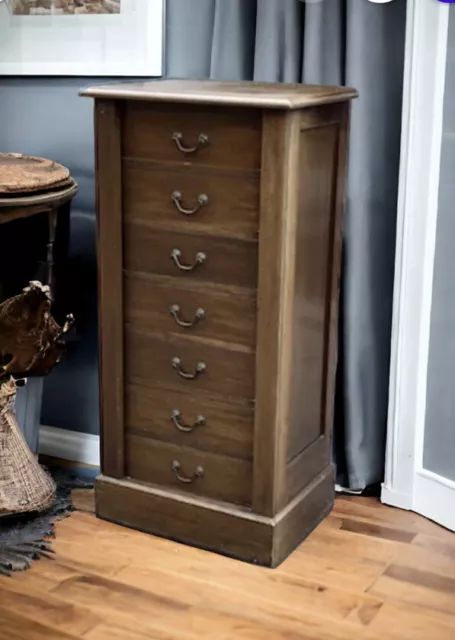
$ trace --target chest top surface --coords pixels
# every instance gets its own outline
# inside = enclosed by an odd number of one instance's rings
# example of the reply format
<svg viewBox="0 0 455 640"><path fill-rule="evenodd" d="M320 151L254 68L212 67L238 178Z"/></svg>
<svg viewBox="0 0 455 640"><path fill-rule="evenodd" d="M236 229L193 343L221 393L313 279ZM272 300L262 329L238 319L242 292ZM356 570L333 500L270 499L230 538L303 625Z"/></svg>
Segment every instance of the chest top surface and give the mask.
<svg viewBox="0 0 455 640"><path fill-rule="evenodd" d="M316 85L252 82L221 82L210 80L158 80L160 81L130 82L93 86L81 91L79 95L100 99L112 99L199 104L212 104L293 110L323 104L346 101L357 97L357 90L347 87L339 87Z"/></svg>

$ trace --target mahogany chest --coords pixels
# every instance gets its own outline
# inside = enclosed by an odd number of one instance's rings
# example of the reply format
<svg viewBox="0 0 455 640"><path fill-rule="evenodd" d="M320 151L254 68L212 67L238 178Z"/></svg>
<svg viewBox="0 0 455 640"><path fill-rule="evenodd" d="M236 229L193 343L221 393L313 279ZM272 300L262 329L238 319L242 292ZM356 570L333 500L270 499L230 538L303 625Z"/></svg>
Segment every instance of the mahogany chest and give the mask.
<svg viewBox="0 0 455 640"><path fill-rule="evenodd" d="M353 89L318 86L169 80L93 87L81 93L95 99L98 222L101 397L102 413L102 474L96 484L96 509L101 518L264 565L275 566L330 512L334 495L331 447L336 359L342 214L350 101L357 94Z"/></svg>

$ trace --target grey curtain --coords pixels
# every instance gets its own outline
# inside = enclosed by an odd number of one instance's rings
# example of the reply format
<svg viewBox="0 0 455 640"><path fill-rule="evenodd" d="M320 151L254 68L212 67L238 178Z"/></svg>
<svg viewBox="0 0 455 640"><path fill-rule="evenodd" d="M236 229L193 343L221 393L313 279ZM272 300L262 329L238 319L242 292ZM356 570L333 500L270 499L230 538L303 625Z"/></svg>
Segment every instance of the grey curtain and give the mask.
<svg viewBox="0 0 455 640"><path fill-rule="evenodd" d="M397 0L383 5L361 0L168 0L166 62L168 76L234 80L249 79L269 81L352 85L358 89L360 97L353 106L343 268L340 358L334 443L339 483L355 490L382 481L385 452L393 281L405 24L406 0Z"/></svg>

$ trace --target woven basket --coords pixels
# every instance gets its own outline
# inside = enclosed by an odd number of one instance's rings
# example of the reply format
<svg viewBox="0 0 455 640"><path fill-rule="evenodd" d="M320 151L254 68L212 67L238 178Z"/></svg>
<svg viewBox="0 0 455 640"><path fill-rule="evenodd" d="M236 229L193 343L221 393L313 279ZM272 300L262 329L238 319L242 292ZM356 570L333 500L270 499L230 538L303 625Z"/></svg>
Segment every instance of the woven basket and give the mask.
<svg viewBox="0 0 455 640"><path fill-rule="evenodd" d="M15 418L14 405L16 394L16 385L13 379L0 385L0 517L16 514L43 510L47 508L53 503L55 495L55 485L53 481L40 465L28 447Z"/></svg>

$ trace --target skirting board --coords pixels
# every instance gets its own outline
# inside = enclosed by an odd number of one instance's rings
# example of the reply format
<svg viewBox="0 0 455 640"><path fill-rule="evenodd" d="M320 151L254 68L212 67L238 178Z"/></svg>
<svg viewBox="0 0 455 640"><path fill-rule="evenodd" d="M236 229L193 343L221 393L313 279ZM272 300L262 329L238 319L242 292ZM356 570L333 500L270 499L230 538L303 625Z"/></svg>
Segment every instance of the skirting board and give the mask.
<svg viewBox="0 0 455 640"><path fill-rule="evenodd" d="M440 476L426 469L421 469L416 472L414 488L414 500L413 509L417 512L443 526L451 531L455 531L455 513L453 506L455 491L455 482L446 478Z"/></svg>
<svg viewBox="0 0 455 640"><path fill-rule="evenodd" d="M412 495L405 493L400 492L387 488L383 483L381 494L381 501L386 505L398 508L405 510L412 510Z"/></svg>
<svg viewBox="0 0 455 640"><path fill-rule="evenodd" d="M69 460L95 466L100 466L100 436L41 425L40 429L39 448L39 453L64 460Z"/></svg>

